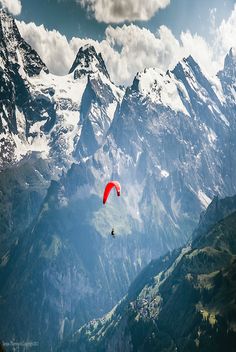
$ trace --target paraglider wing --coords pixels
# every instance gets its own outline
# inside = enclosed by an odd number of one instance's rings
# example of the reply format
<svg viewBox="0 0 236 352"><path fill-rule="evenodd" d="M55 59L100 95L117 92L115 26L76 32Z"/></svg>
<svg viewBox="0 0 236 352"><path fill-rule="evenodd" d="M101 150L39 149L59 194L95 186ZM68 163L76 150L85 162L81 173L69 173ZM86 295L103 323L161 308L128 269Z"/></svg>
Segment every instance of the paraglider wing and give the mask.
<svg viewBox="0 0 236 352"><path fill-rule="evenodd" d="M109 195L110 192L113 187L115 187L117 194L117 196L120 196L121 188L121 187L118 181L112 181L108 183L107 184L104 191L103 200L103 204L105 204Z"/></svg>

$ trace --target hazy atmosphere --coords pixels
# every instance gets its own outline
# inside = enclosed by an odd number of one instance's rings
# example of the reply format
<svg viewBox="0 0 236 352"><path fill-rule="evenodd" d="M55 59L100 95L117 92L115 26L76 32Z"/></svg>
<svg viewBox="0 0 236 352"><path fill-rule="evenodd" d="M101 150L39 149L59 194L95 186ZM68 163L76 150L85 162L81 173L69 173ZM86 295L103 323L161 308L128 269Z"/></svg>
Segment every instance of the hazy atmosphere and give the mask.
<svg viewBox="0 0 236 352"><path fill-rule="evenodd" d="M236 259L236 1L213 0L119 0L0 0L0 352L20 351L61 352L236 352Z"/></svg>

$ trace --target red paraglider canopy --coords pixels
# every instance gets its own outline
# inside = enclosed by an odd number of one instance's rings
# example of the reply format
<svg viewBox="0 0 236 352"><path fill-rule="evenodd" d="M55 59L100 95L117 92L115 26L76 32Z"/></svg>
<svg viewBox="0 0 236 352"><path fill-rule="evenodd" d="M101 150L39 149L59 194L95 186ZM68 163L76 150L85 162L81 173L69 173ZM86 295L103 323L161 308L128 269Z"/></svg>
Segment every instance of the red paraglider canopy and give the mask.
<svg viewBox="0 0 236 352"><path fill-rule="evenodd" d="M120 196L121 188L120 183L117 181L112 181L108 182L105 188L103 198L103 204L105 204L109 195L110 192L113 187L115 187L117 194L117 196Z"/></svg>

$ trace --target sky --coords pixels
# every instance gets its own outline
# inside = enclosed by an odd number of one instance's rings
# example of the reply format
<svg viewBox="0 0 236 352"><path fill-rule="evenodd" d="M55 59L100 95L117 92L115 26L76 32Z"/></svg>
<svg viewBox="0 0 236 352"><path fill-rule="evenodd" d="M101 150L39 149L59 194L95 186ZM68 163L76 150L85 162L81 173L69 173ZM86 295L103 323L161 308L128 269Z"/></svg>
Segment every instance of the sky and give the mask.
<svg viewBox="0 0 236 352"><path fill-rule="evenodd" d="M136 73L147 67L158 67L164 70L172 69L179 60L191 54L200 65L203 71L207 71L209 75L214 75L223 65L224 58L231 47L236 47L236 1L230 0L93 0L0 0L0 4L8 9L15 17L21 33L27 42L35 48L52 73L62 75L67 73L73 62L74 58L80 47L88 42L95 46L96 50L102 53L105 62L112 79L116 84L130 85Z"/></svg>
<svg viewBox="0 0 236 352"><path fill-rule="evenodd" d="M116 26L124 22L131 23L127 20L122 22L114 23L114 19L110 15L110 22L102 22L94 17L91 12L87 11L82 5L83 1L69 0L42 0L38 1L26 0L22 0L22 10L19 19L28 22L32 21L38 25L43 24L49 29L55 29L66 35L69 40L76 35L82 38L104 39L104 35L107 25L111 23ZM193 33L210 36L211 14L211 9L216 9L215 15L218 26L222 20L228 17L233 9L235 1L231 0L224 1L222 0L174 0L170 1L166 1L167 6L165 8L155 12L151 12L149 20L130 20L140 27L146 27L154 33L160 25L167 25L177 37L182 31L190 30ZM113 2L108 0L103 2ZM133 0L134 3L139 1ZM153 0L146 0L147 2ZM145 1L141 0L140 3ZM114 1L119 2L119 0Z"/></svg>

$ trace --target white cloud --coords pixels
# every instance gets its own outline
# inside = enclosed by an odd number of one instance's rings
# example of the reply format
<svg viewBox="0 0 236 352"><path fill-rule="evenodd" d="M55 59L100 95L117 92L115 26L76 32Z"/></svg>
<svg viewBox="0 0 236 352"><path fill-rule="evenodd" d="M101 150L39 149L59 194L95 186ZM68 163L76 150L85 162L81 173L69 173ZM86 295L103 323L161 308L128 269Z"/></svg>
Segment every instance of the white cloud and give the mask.
<svg viewBox="0 0 236 352"><path fill-rule="evenodd" d="M50 31L46 29L43 25L37 26L33 23L17 22L20 31L25 40L37 51L52 73L60 75L67 74L80 47L88 42L95 46L96 50L102 53L105 63L113 81L118 84L130 84L137 72L142 70L147 67L158 67L165 70L174 66L178 60L194 51L199 57L200 62L208 64L207 57L210 57L207 45L201 37L193 36L189 33L183 33L181 37L182 43L178 41L167 27L161 26L156 36L147 29L138 27L132 24L114 28L108 25L105 33L106 39L100 42L88 39L73 38L69 41L56 30ZM200 52L197 48L201 48ZM205 51L205 55L201 54Z"/></svg>
<svg viewBox="0 0 236 352"><path fill-rule="evenodd" d="M140 28L134 25L124 26L114 28L109 26L106 31L106 39L111 49L104 51L104 44L102 43L102 49L108 68L115 82L120 83L130 84L134 76L138 71L142 71L147 67L157 67L165 70L173 68L179 60L191 54L205 71L212 74L216 73L220 67L213 59L213 52L211 48L204 39L197 35L193 35L189 32L182 32L180 39L178 41L169 28L165 26L160 27L156 35L144 28ZM114 49L119 47L119 51Z"/></svg>
<svg viewBox="0 0 236 352"><path fill-rule="evenodd" d="M8 9L8 11L14 15L19 15L21 12L22 7L21 2L20 0L0 0L0 5L2 5L2 7Z"/></svg>
<svg viewBox="0 0 236 352"><path fill-rule="evenodd" d="M175 59L180 59L175 57L179 49L179 44L168 28L164 26L160 27L157 37L147 29L132 25L122 25L124 26L114 28L109 26L106 31L106 38L111 48L115 51L115 48L121 48L116 53L115 57L111 56L107 56L108 69L112 70L116 82L128 84L130 83L136 73L147 67L153 67L157 66L164 69L168 68L173 64Z"/></svg>
<svg viewBox="0 0 236 352"><path fill-rule="evenodd" d="M55 30L51 31L47 30L43 25L38 26L32 22L27 24L21 20L21 22L17 21L17 25L23 38L35 49L42 59L46 64L51 72L55 74L62 75L67 73L70 65L71 65L74 58L74 53L69 44L65 36L61 35L58 31Z"/></svg>
<svg viewBox="0 0 236 352"><path fill-rule="evenodd" d="M236 6L230 17L227 21L223 21L219 27L215 31L214 45L209 45L201 36L188 32L182 32L179 40L175 37L170 29L165 26L161 26L155 34L145 28L141 28L133 24L116 27L108 26L105 32L105 40L99 42L91 39L87 39L73 38L69 41L56 30L48 31L43 25L37 26L32 23L17 22L22 36L34 47L48 67L51 72L59 75L66 74L69 70L80 47L88 42L95 46L97 51L101 52L112 80L118 84L130 84L138 71L142 71L147 67L158 67L164 70L172 69L179 60L191 54L204 71L213 75L222 67L224 58L231 46L236 47Z"/></svg>
<svg viewBox="0 0 236 352"><path fill-rule="evenodd" d="M215 34L216 26L216 18L217 8L211 8L210 10L209 8L210 24L210 29L209 33L214 35Z"/></svg>
<svg viewBox="0 0 236 352"><path fill-rule="evenodd" d="M211 75L215 75L221 67L220 63L216 57L215 58L214 52L211 45L210 45L200 36L196 34L192 35L189 31L181 33L181 41L183 50L182 52L184 57L191 55L197 62L200 66L203 71Z"/></svg>
<svg viewBox="0 0 236 352"><path fill-rule="evenodd" d="M89 12L93 14L97 21L101 22L110 23L121 23L125 21L131 21L140 20L144 21L148 20L160 9L162 9L169 5L170 1L171 0L120 0L75 0L83 5Z"/></svg>
<svg viewBox="0 0 236 352"><path fill-rule="evenodd" d="M214 49L221 57L221 58L224 57L227 52L228 52L229 48L236 48L236 4L228 20L223 20L221 24L217 30L216 28L216 37Z"/></svg>

